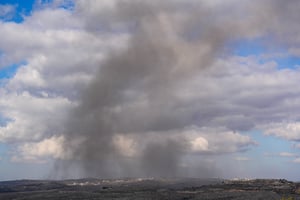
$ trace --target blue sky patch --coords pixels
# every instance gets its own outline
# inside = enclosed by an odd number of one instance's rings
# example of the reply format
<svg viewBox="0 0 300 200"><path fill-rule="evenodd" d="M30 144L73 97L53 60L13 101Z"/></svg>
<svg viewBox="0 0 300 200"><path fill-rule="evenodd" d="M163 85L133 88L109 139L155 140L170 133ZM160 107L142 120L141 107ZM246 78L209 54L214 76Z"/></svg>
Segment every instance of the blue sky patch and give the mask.
<svg viewBox="0 0 300 200"><path fill-rule="evenodd" d="M26 64L26 62L20 62L22 63L14 64L11 65L0 69L0 80L3 79L8 79L13 77L16 73L19 67L20 67Z"/></svg>
<svg viewBox="0 0 300 200"><path fill-rule="evenodd" d="M292 150L290 142L286 140L282 140L282 139L277 137L265 135L260 131L251 131L249 134L253 139L259 143L259 146L256 148L254 149L260 150L257 152L261 153L264 152L273 154L287 151L288 150Z"/></svg>
<svg viewBox="0 0 300 200"><path fill-rule="evenodd" d="M4 117L0 112L0 127L3 127L7 125L7 124L12 120L6 117Z"/></svg>
<svg viewBox="0 0 300 200"><path fill-rule="evenodd" d="M230 45L232 46L234 50L233 51L235 55L246 57L249 56L261 56L262 62L266 62L273 61L277 63L278 67L278 69L286 69L284 68L293 69L298 68L300 64L300 57L295 56L291 55L288 54L288 49L281 49L277 48L274 46L270 47L270 46L264 43L264 39L262 38L260 39L248 40L244 40L238 41Z"/></svg>
<svg viewBox="0 0 300 200"><path fill-rule="evenodd" d="M15 7L15 11L12 16L6 17L8 16L2 16L1 18L1 12L0 15L0 20L5 21L12 21L17 23L21 23L24 21L24 17L26 16L30 16L34 9L36 9L37 5L45 5L50 4L54 1L52 0L43 0L39 1L35 0L2 0L0 4L1 7L1 5L3 6L10 5ZM68 9L72 10L74 7L74 2L72 1L66 1L59 6L59 8Z"/></svg>
<svg viewBox="0 0 300 200"><path fill-rule="evenodd" d="M262 43L261 39L257 39L255 40L243 40L235 42L230 46L232 46L234 50L233 50L235 55L242 56L247 57L245 56L260 55L266 52L266 50Z"/></svg>
<svg viewBox="0 0 300 200"><path fill-rule="evenodd" d="M35 0L21 0L23 1L17 0L2 0L0 5L11 5L15 6L16 11L14 15L9 21L13 21L17 23L19 23L23 22L24 19L23 16L27 16L31 14L32 9L35 2ZM8 21L7 19L6 21Z"/></svg>
<svg viewBox="0 0 300 200"><path fill-rule="evenodd" d="M278 57L273 59L277 64L279 69L289 68L290 69L294 69L299 68L300 64L300 57L298 57L290 55L291 56L287 55L289 56Z"/></svg>

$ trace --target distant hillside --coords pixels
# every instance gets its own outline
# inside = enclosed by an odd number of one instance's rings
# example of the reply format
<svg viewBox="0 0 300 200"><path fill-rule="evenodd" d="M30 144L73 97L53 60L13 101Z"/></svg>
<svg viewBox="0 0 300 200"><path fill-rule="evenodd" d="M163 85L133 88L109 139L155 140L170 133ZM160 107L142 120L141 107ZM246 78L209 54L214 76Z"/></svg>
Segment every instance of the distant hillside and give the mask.
<svg viewBox="0 0 300 200"><path fill-rule="evenodd" d="M0 200L32 200L49 199L53 200L64 199L76 200L83 199L143 199L201 199L206 200L211 199L289 199L300 199L300 183L296 183L281 179L230 180L210 179L193 179L189 178L183 179L155 179L151 178L143 179L129 179L82 179L57 181L49 180L21 180L0 182Z"/></svg>

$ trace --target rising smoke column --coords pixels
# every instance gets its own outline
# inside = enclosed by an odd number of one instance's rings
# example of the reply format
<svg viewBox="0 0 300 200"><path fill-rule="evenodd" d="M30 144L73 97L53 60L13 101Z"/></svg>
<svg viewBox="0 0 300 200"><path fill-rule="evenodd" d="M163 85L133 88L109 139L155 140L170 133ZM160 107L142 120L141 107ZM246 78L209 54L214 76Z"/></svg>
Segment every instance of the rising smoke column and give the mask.
<svg viewBox="0 0 300 200"><path fill-rule="evenodd" d="M112 51L106 59L99 67L99 71L83 93L80 103L71 113L65 134L65 148L72 151L72 158L70 163L79 163L87 176L105 177L124 176L175 176L180 175L180 162L190 145L184 136L173 137L173 132L195 125L204 126L205 120L201 121L197 116L202 115L195 110L187 109L188 105L178 96L177 91L186 83L205 71L215 62L218 57L226 54L224 50L230 51L225 45L235 40L260 36L267 29L264 24L269 21L263 16L250 17L244 22L235 17L222 16L225 11L214 10L199 3L160 3L153 1L119 1L114 11L111 22L122 24L130 34L130 38L125 49ZM116 138L133 137L138 151L129 156L124 156L122 151L116 144ZM254 3L250 9L257 10L258 8ZM155 136L148 140L150 135ZM247 10L246 6L241 8Z"/></svg>
<svg viewBox="0 0 300 200"><path fill-rule="evenodd" d="M114 138L116 134L123 134L134 133L139 135L154 131L161 131L177 129L190 125L189 119L184 119L176 108L177 100L175 94L176 89L186 80L206 67L212 62L212 58L222 44L224 36L205 30L201 39L192 37L190 42L189 37L185 31L182 24L178 23L176 17L183 21L190 20L179 11L174 12L172 5L151 4L139 2L118 4L118 16L131 26L132 35L126 50L113 52L100 67L99 72L89 86L83 93L81 104L72 112L66 136L66 146L74 151L74 156L79 159L88 175L97 176L110 176L124 170L130 175L137 172L149 176L175 176L180 158L186 145L184 140L180 141L171 139L165 141L151 142L140 149L139 155L134 158L122 158L114 144ZM74 147L72 141L80 139L80 145ZM136 172L128 172L131 168Z"/></svg>

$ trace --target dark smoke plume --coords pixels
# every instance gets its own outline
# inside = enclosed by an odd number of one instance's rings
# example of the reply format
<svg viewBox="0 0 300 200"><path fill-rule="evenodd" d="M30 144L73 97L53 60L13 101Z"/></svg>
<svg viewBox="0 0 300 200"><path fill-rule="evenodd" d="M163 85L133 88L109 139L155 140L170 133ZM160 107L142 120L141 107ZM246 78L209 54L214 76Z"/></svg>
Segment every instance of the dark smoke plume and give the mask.
<svg viewBox="0 0 300 200"><path fill-rule="evenodd" d="M240 6L239 11L245 13L231 11L208 7L199 3L179 1L177 3L149 1L120 1L114 9L104 19L99 19L99 26L105 26L108 30L113 23L125 28L131 36L125 49L112 51L103 63L99 66L99 71L82 95L82 99L76 109L71 112L65 135L65 149L71 152L73 158L68 161L70 165L79 163L84 172L84 176L102 177L133 176L178 176L185 175L181 160L191 145L184 136L180 134L180 130L193 125L204 126L207 120L207 116L216 115L215 113L200 113L189 106L177 93L178 89L183 89L187 83L206 71L221 56L225 56L230 50L227 45L235 40L259 37L266 31L269 20L255 4ZM208 164L204 162L193 168L203 169L206 175L212 176L214 172L209 170ZM123 145L127 148L134 146L137 151L124 155L124 148L118 146ZM88 22L87 30L93 32L97 23ZM273 12L270 7L267 15L271 16ZM247 14L259 10L255 16ZM203 176L200 169L195 176Z"/></svg>

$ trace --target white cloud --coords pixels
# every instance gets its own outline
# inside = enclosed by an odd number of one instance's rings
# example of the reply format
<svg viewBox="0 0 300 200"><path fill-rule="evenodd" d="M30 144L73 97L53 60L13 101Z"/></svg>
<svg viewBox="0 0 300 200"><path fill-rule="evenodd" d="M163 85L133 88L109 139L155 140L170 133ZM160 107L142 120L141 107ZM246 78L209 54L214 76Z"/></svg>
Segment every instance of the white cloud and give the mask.
<svg viewBox="0 0 300 200"><path fill-rule="evenodd" d="M183 130L163 131L143 133L138 133L126 134L129 140L126 146L129 147L129 146L133 148L134 152L138 152L149 143L158 142L169 141L169 140L181 142L185 143L185 149L188 153L205 154L214 154L227 153L242 152L247 150L252 147L257 145L257 143L251 139L251 137L247 135L243 135L239 133L230 131L225 128L210 128L204 127L200 128L195 126L191 127L187 127Z"/></svg>
<svg viewBox="0 0 300 200"><path fill-rule="evenodd" d="M247 157L246 157L238 156L240 157L235 157L234 160L239 161L250 161L251 159Z"/></svg>
<svg viewBox="0 0 300 200"><path fill-rule="evenodd" d="M158 143L168 143L168 141L172 141L179 144L183 144L182 149L185 153L190 154L201 154L205 155L216 154L243 152L248 150L258 144L249 137L249 136L229 131L224 128L208 128L188 127L183 130L164 131L152 132L117 134L113 137L113 144L118 152L123 156L128 157L136 157L140 156L143 151L149 144Z"/></svg>
<svg viewBox="0 0 300 200"><path fill-rule="evenodd" d="M135 139L127 135L127 136L119 134L120 135L115 135L113 139L113 143L118 151L124 156L133 157L138 155L137 145L137 141L133 140Z"/></svg>
<svg viewBox="0 0 300 200"><path fill-rule="evenodd" d="M0 23L0 33L3 37L0 48L3 53L0 58L0 68L9 65L22 62L14 77L6 81L5 85L0 88L1 97L0 101L1 113L4 117L10 119L5 126L0 127L0 141L22 141L39 140L50 135L61 133L69 110L76 103L80 90L84 88L98 68L101 61L105 55L110 49L124 46L128 38L127 34L95 35L84 30L83 23L81 18L73 14L71 10L59 9L54 8L49 9L45 8L34 11L32 15L26 17L24 22L20 24L10 23Z"/></svg>
<svg viewBox="0 0 300 200"><path fill-rule="evenodd" d="M20 67L17 73L13 79L9 83L9 85L12 85L14 81L15 83L16 81L19 83L17 83L19 87L24 86L22 87L26 86L30 88L30 87L41 88L45 88L45 82L41 76L40 72L38 70L31 67L25 66L21 66L23 67Z"/></svg>
<svg viewBox="0 0 300 200"><path fill-rule="evenodd" d="M300 158L297 158L292 161L295 163L300 163Z"/></svg>
<svg viewBox="0 0 300 200"><path fill-rule="evenodd" d="M280 151L279 156L284 157L296 157L297 155L293 153L287 152L281 152Z"/></svg>
<svg viewBox="0 0 300 200"><path fill-rule="evenodd" d="M213 128L201 127L203 128L192 127L191 129L187 129L183 134L188 138L191 143L191 151L198 153L214 153L212 154L227 153L240 152L245 151L258 144L252 140L250 136L240 134L236 132L229 131L224 128Z"/></svg>
<svg viewBox="0 0 300 200"><path fill-rule="evenodd" d="M17 151L16 151L11 159L12 162L32 162L43 163L47 161L47 159L51 158L60 159L65 159L69 156L65 154L67 153L66 152L63 147L64 140L63 136L52 136L51 138L47 138L42 140L43 141L26 143L18 147Z"/></svg>
<svg viewBox="0 0 300 200"><path fill-rule="evenodd" d="M274 135L274 136L283 138L287 140L292 140L296 141L300 140L300 123L296 122L288 123L290 122L282 122L280 123L274 123L270 124L265 127L264 132L267 135Z"/></svg>
<svg viewBox="0 0 300 200"><path fill-rule="evenodd" d="M14 156L13 161L32 160L36 162L43 157L29 152L29 144L34 146L36 150L43 150L42 146L50 144L48 140L40 143L34 143L55 135L59 135L63 133L69 111L77 102L80 91L84 88L91 79L105 56L112 49L117 48L121 49L126 43L129 35L120 33L116 34L91 33L85 30L84 19L81 15L70 10L63 9L56 7L68 2L60 2L56 1L51 5L40 5L39 9L33 11L31 16L26 16L21 24L0 22L0 33L3 37L3 41L0 45L1 52L0 63L0 68L18 63L23 63L18 69L14 77L8 80L1 86L0 91L1 98L0 103L1 113L8 121L2 126L0 126L0 141L13 143L18 142L21 146L19 150ZM48 157L57 158L57 154L55 154Z"/></svg>
<svg viewBox="0 0 300 200"><path fill-rule="evenodd" d="M191 147L192 151L199 152L204 152L208 151L209 147L209 143L208 142L205 138L201 137L199 137L195 138L195 139L191 141L192 146Z"/></svg>
<svg viewBox="0 0 300 200"><path fill-rule="evenodd" d="M95 15L103 13L103 11L105 11L113 9L115 7L118 0L102 0L101 2L99 1L96 2L92 0L77 0L75 9L79 11L77 12L82 12L86 14L84 16L88 15L87 14L87 12L91 14Z"/></svg>
<svg viewBox="0 0 300 200"><path fill-rule="evenodd" d="M74 104L64 97L51 97L49 98L34 96L24 90L21 94L15 93L8 93L0 91L2 98L0 100L1 113L10 121L4 126L0 127L0 141L4 142L11 141L11 142L18 141L29 141L41 139L42 137L53 134L60 134L63 130L63 124L68 113L68 111Z"/></svg>
<svg viewBox="0 0 300 200"><path fill-rule="evenodd" d="M47 140L51 135L61 134L64 129L64 121L67 117L69 109L77 103L80 90L84 88L92 78L103 60L112 49L120 49L125 48L129 38L129 31L120 28L124 19L118 19L112 18L112 11L116 5L116 1L108 1L76 0L74 10L60 9L56 7L46 7L35 11L20 24L0 22L0 33L1 37L0 50L5 54L0 56L0 68L15 63L25 62L0 91L1 98L0 102L1 114L11 120L4 126L0 127L0 142L26 142L19 150L25 159L27 155L34 160L47 155L57 158L59 154L52 149L44 149L45 144L50 144L55 147L50 141L60 141L54 138ZM274 135L289 140L300 140L300 126L298 122L300 105L300 71L296 69L287 69L279 70L275 61L262 62L260 57L243 57L229 56L220 58L213 63L194 79L187 81L175 92L171 107L164 107L161 113L171 116L178 122L187 123L186 127L194 126L198 128L171 131L175 138L185 135L190 146L189 153L228 153L245 151L257 144L251 137L238 133L256 128L264 130L265 135ZM134 122L143 126L143 115L150 115L149 124L154 117L147 111L147 98L136 98L127 105L120 106L119 113L121 117L126 116L121 123L128 124ZM134 156L142 144L142 140L137 137L126 137L121 135L114 138L115 147L126 156ZM261 34L265 30L258 25L258 30L248 29L260 21L251 20L244 23L242 32L246 38ZM1 5L0 10L0 16L7 16L14 11L14 7ZM186 55L179 62L192 64L200 58L192 58ZM37 141L42 141L32 144L37 152L44 152L35 154L30 151L29 144ZM211 6L216 6L224 1L206 1ZM299 49L291 45L290 53L297 55ZM129 119L126 114L126 108L133 112ZM186 46L181 46L178 52L185 51ZM62 1L58 0L53 5L61 5ZM232 15L224 17L225 23ZM156 139L161 132L154 133ZM146 111L137 114L136 110ZM199 47L186 52L198 50ZM282 156L288 155L282 151ZM295 45L300 42L296 40Z"/></svg>
<svg viewBox="0 0 300 200"><path fill-rule="evenodd" d="M264 156L269 157L280 157L295 158L299 156L295 153L287 152L272 153L266 152L265 151Z"/></svg>

